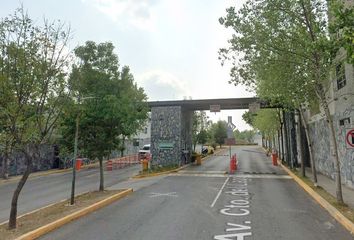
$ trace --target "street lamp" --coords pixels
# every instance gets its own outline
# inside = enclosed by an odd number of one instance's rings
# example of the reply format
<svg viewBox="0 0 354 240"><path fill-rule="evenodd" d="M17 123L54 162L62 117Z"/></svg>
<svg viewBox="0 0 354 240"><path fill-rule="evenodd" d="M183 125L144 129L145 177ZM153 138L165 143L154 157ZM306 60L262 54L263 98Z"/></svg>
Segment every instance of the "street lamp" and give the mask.
<svg viewBox="0 0 354 240"><path fill-rule="evenodd" d="M75 191L76 172L76 165L78 141L79 127L79 125L80 109L77 114L76 121L75 133L74 146L74 156L72 166L72 175L73 173L72 179L71 196L70 201L70 205L74 205ZM80 106L80 100L93 99L98 97L85 97L80 99L80 97L78 97L78 106Z"/></svg>

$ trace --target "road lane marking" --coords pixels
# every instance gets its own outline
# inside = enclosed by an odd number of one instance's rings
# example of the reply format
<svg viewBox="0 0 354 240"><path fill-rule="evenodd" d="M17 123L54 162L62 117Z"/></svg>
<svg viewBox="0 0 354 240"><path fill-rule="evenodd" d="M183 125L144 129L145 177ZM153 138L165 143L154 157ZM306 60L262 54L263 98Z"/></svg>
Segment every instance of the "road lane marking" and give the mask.
<svg viewBox="0 0 354 240"><path fill-rule="evenodd" d="M258 179L292 179L292 177L288 175L262 175L244 174L237 174L233 175L228 175L231 176L246 178L253 179L251 178ZM223 178L227 176L226 174L212 174L194 173L171 173L167 175L170 176L181 176L186 177L184 176L201 177L221 177Z"/></svg>
<svg viewBox="0 0 354 240"><path fill-rule="evenodd" d="M228 181L230 177L227 177L224 183L216 196L214 200L210 206L212 209L216 203L216 202L220 196L222 192L223 189Z"/></svg>
<svg viewBox="0 0 354 240"><path fill-rule="evenodd" d="M156 197L166 196L169 197L178 197L178 196L176 192L162 193L157 193L151 192L149 197L151 198Z"/></svg>
<svg viewBox="0 0 354 240"><path fill-rule="evenodd" d="M177 172L180 173L185 173L190 174L188 173L195 174L225 174L226 171L193 171L184 170Z"/></svg>
<svg viewBox="0 0 354 240"><path fill-rule="evenodd" d="M250 208L251 202L251 198L249 197L248 184L249 179L235 175L230 178L229 176L230 180L227 184L227 190L224 192L226 199L230 199L219 212L227 218L226 223L226 227L223 233L214 236L214 240L229 240L233 239L240 240L244 240L247 238L252 236L252 230L251 221L249 220L249 216L251 212ZM229 222L230 219L233 222Z"/></svg>
<svg viewBox="0 0 354 240"><path fill-rule="evenodd" d="M181 176L186 177L184 176L193 177L220 177L224 178L228 176L224 174L187 174L181 173L183 174L177 173L172 173L168 175L171 176Z"/></svg>

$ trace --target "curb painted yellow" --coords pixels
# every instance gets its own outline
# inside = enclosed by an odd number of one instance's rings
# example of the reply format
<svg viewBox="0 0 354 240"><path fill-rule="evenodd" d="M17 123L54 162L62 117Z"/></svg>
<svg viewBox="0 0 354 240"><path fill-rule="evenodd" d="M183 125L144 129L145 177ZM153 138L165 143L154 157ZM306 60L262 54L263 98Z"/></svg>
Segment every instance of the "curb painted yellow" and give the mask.
<svg viewBox="0 0 354 240"><path fill-rule="evenodd" d="M179 168L174 169L162 172L146 174L147 175L137 175L130 178L135 179L136 179L152 177L163 175L175 172L179 172L178 171L183 169L187 167L188 166L190 165L188 164Z"/></svg>
<svg viewBox="0 0 354 240"><path fill-rule="evenodd" d="M125 197L133 192L133 189L130 188L123 191L107 198L91 205L87 207L64 217L48 224L41 227L25 234L15 239L16 240L32 240L44 235L74 220L84 216L88 214L106 206L121 198Z"/></svg>
<svg viewBox="0 0 354 240"><path fill-rule="evenodd" d="M191 165L189 164L187 164L183 166L175 169L162 172L148 174L146 175L137 175L130 178L132 179L138 179L152 177L164 175L171 173L177 172ZM202 161L204 161L210 158L210 157L214 155L212 154L213 155L209 155L203 158L202 157ZM226 150L224 149L219 149L219 150L214 152L214 154L221 152L222 150Z"/></svg>
<svg viewBox="0 0 354 240"><path fill-rule="evenodd" d="M354 235L354 223L347 218L341 213L333 206L329 203L316 192L309 186L297 176L293 173L286 167L282 164L280 164L285 171L314 199L325 209L329 212L332 217L334 218L343 226L353 235Z"/></svg>

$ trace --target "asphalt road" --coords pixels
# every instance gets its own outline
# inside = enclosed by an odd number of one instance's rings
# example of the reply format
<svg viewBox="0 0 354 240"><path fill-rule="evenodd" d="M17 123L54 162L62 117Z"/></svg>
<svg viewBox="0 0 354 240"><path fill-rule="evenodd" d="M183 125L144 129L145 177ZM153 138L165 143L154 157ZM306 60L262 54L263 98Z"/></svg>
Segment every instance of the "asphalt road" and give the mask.
<svg viewBox="0 0 354 240"><path fill-rule="evenodd" d="M228 170L229 158L222 153L204 162L202 166L193 166L178 173L156 178L123 182L111 187L118 188L123 186L134 185L135 193L109 206L65 226L41 238L42 239L94 239L155 240L164 239L168 240L217 239L225 240L232 239L259 239L266 240L283 239L288 240L292 239L353 240L352 236L341 226L291 179L278 167L271 166L271 160L257 147L233 147L232 152L236 152L239 163L238 173L234 175L224 175L223 171Z"/></svg>
<svg viewBox="0 0 354 240"><path fill-rule="evenodd" d="M70 198L72 177L72 173L70 170L69 172L53 174L45 176L41 176L29 178L20 194L18 206L18 216L20 215L61 200ZM93 169L84 169L77 171L76 178L76 187L75 193L77 194L89 191L98 190L99 184L99 168ZM0 184L0 223L8 220L10 209L12 195L17 185L18 180L11 182ZM118 183L138 173L141 167L139 166L135 166L127 168L111 171L105 171L105 186L108 187Z"/></svg>

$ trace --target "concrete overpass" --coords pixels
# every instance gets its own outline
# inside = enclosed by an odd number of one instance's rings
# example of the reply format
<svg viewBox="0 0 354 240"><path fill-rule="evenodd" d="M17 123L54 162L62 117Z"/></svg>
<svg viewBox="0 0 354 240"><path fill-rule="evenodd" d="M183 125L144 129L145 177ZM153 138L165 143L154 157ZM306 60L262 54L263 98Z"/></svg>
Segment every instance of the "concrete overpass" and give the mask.
<svg viewBox="0 0 354 240"><path fill-rule="evenodd" d="M220 105L220 110L231 110L244 109L248 109L250 104L255 103L259 103L261 108L266 108L270 107L268 103L257 98L229 98L225 99L211 99L189 100L182 100L160 101L152 101L148 102L149 109L156 107L161 107L180 106L185 109L190 111L201 110L210 110L210 105Z"/></svg>

